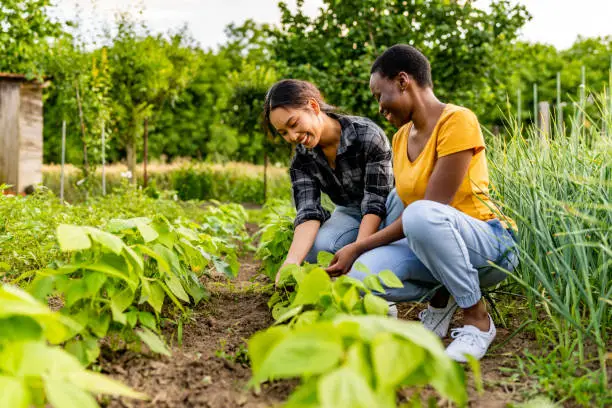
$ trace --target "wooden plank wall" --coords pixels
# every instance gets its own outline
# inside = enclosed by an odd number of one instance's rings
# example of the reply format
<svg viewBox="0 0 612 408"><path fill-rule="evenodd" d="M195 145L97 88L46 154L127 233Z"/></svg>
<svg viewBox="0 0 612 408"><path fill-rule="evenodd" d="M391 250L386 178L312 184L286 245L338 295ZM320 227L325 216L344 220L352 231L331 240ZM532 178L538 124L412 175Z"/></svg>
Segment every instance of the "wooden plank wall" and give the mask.
<svg viewBox="0 0 612 408"><path fill-rule="evenodd" d="M13 186L12 191L23 192L27 186L38 184L42 182L42 158L43 154L42 145L43 122L42 89L37 83L9 80L0 80L0 184L5 183Z"/></svg>
<svg viewBox="0 0 612 408"><path fill-rule="evenodd" d="M18 160L19 130L20 87L20 82L14 81L0 81L0 184L5 183L17 187L19 166Z"/></svg>
<svg viewBox="0 0 612 408"><path fill-rule="evenodd" d="M21 99L19 115L19 173L17 186L20 193L28 186L42 183L43 143L43 112L42 89L38 84L30 82L21 82Z"/></svg>

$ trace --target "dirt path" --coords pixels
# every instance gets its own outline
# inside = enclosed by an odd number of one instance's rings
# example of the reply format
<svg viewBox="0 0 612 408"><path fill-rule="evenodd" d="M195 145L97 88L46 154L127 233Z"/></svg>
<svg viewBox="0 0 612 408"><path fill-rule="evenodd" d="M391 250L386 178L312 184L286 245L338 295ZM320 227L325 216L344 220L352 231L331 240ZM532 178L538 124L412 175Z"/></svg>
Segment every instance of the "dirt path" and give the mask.
<svg viewBox="0 0 612 408"><path fill-rule="evenodd" d="M172 357L162 357L131 352L117 353L103 353L101 364L103 371L139 390L148 394L152 400L145 402L113 399L108 403L109 407L203 407L216 408L235 407L260 408L278 405L286 399L296 382L281 382L265 385L258 395L246 388L251 372L242 359L245 355L244 342L254 333L269 326L273 322L266 303L271 293L266 290L266 282L257 275L258 264L249 254L241 260L241 270L237 280L229 282L222 278L205 281L211 293L209 301L201 303L193 312L191 323L185 326L182 347L172 346ZM521 400L521 390L527 386L518 382L499 368L515 366L517 353L527 346L531 349L535 346L528 334L521 333L483 360L481 366L485 390L484 394L478 395L470 377L469 388L471 407L504 407L509 403ZM400 305L400 318L415 320L422 306L406 305ZM499 328L495 345L503 342L513 330ZM410 389L399 392L398 400L405 402L411 397ZM511 315L507 317L511 328L520 326L519 318ZM424 391L423 396L434 395L432 391ZM455 323L460 318L457 313Z"/></svg>

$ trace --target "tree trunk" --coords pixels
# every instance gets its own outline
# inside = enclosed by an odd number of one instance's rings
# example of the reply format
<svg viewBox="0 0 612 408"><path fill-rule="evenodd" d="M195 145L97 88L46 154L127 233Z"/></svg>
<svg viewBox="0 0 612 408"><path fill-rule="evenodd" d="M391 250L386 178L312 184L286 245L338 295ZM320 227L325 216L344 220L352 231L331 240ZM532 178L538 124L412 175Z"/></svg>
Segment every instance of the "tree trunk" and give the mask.
<svg viewBox="0 0 612 408"><path fill-rule="evenodd" d="M148 119L149 118L145 117L144 122L144 140L143 163L143 186L145 189L148 185L148 174L147 170L148 158Z"/></svg>
<svg viewBox="0 0 612 408"><path fill-rule="evenodd" d="M83 166L84 176L87 177L89 176L88 147L87 146L86 131L84 121L82 106L79 90L79 84L75 79L75 85L77 103L80 123L81 131L82 135L81 137L83 145Z"/></svg>
<svg viewBox="0 0 612 408"><path fill-rule="evenodd" d="M136 152L135 145L133 139L126 144L126 146L127 164L129 172L133 175L132 176L130 180L131 183L134 183L135 178L136 156Z"/></svg>

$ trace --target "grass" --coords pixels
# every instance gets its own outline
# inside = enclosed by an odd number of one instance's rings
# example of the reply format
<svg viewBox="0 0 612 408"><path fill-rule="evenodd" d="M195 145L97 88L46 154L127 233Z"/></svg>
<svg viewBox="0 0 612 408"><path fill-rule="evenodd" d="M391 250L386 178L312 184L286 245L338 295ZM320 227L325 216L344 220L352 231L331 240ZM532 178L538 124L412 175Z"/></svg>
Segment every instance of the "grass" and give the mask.
<svg viewBox="0 0 612 408"><path fill-rule="evenodd" d="M489 143L490 172L495 188L493 195L504 205L503 212L517 222L520 236L521 266L511 275L524 289L531 317L536 322L535 331L543 351L541 355L525 354L523 373L538 377L543 391L559 399L570 399L583 406L603 406L609 403L607 361L610 344L612 316L612 286L610 276L612 260L612 206L611 202L612 180L612 108L607 104L601 104L600 118L596 121L589 118L580 123L573 123L567 136L554 132L548 135L531 128L519 129L514 124L507 139L492 137ZM572 381L566 379L573 374Z"/></svg>

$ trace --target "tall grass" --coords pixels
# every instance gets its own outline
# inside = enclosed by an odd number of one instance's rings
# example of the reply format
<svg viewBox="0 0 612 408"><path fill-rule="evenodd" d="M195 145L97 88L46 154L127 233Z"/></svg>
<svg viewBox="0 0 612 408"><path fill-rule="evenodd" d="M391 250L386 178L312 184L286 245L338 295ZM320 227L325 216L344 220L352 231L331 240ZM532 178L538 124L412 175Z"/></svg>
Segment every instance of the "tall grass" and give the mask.
<svg viewBox="0 0 612 408"><path fill-rule="evenodd" d="M607 385L606 366L606 348L610 347L612 315L612 287L610 275L612 260L612 205L610 200L612 189L612 109L604 92L603 103L598 104L601 116L596 120L587 117L579 123L571 123L569 135L557 133L558 126L552 126L553 134L543 134L534 128L522 129L512 126L508 138L491 137L489 153L491 176L495 186L494 195L504 204L504 213L516 220L519 229L521 265L512 276L525 288L533 320L540 322L538 334L552 345L576 353L582 364L594 357L599 364L599 383L604 392Z"/></svg>

